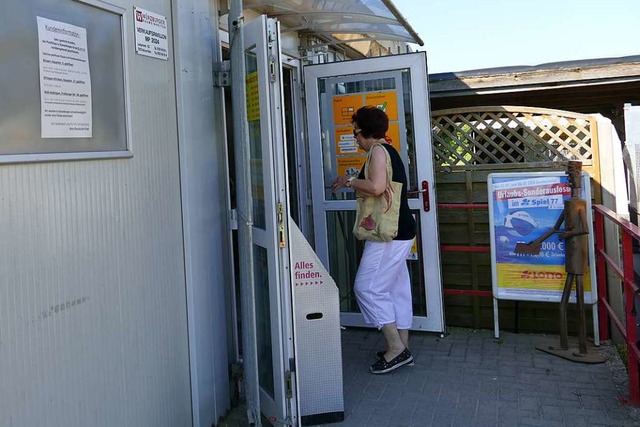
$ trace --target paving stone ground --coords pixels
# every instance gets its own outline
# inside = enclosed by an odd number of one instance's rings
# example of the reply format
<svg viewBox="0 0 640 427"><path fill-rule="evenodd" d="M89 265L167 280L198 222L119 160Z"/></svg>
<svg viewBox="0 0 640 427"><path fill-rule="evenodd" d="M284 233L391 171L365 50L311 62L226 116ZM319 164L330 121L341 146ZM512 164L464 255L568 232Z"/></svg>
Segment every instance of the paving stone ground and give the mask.
<svg viewBox="0 0 640 427"><path fill-rule="evenodd" d="M416 362L414 367L406 366L385 375L373 375L368 372L369 365L375 361L375 353L384 348L384 340L377 330L349 328L342 331L345 422L325 426L355 427L502 426L640 426L640 411L623 403L628 395L626 370L613 346L609 342L590 350L601 352L609 357L609 361L601 364L585 364L573 362L536 350L536 343L559 339L553 336L501 332L500 339L496 340L492 331L451 328L445 337L427 333L412 333L411 348Z"/></svg>
<svg viewBox="0 0 640 427"><path fill-rule="evenodd" d="M640 410L623 403L628 396L627 372L614 346L607 342L593 350L609 356L607 363L591 365L571 362L535 349L537 343L559 340L557 336L502 332L499 340L494 339L493 331L450 328L445 337L429 333L412 333L410 346L416 362L414 367L406 366L385 375L371 375L367 369L375 360L375 353L384 348L384 341L378 330L349 328L342 331L345 422L323 425L329 427L437 427L460 426L468 427L515 426L573 427L582 426L640 426ZM246 407L240 404L218 426L246 426Z"/></svg>

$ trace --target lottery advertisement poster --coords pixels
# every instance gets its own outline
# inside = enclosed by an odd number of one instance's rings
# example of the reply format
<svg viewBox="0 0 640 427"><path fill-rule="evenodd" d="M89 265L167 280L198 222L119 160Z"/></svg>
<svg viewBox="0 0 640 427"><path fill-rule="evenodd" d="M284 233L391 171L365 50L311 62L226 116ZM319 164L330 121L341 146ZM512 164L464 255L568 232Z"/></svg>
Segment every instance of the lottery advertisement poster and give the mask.
<svg viewBox="0 0 640 427"><path fill-rule="evenodd" d="M538 173L496 173L488 175L488 190L493 288L494 297L500 299L559 302L567 275L565 271L565 242L555 233L542 242L539 254L528 254L516 253L515 246L519 243L529 243L554 227L559 217L563 214L564 202L571 197L571 190L566 172L540 172ZM595 269L591 207L590 176L583 171L582 179L581 198L587 202L589 269L583 277L585 303L592 304L596 302ZM569 301L575 302L575 285ZM558 231L564 231L565 226L563 222Z"/></svg>

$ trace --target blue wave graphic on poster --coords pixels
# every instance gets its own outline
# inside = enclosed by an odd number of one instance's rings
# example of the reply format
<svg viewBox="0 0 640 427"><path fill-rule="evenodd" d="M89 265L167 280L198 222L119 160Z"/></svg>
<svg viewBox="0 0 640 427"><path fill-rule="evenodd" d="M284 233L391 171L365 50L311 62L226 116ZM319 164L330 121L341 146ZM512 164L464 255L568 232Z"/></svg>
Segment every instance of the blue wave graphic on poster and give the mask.
<svg viewBox="0 0 640 427"><path fill-rule="evenodd" d="M495 178L494 183L493 204L494 226L494 246L497 263L516 264L549 265L564 265L564 241L560 240L556 233L543 242L540 253L536 255L514 253L516 243L528 243L539 237L555 225L564 208L564 201L570 199L570 189L567 176L557 176L521 179L507 178Z"/></svg>

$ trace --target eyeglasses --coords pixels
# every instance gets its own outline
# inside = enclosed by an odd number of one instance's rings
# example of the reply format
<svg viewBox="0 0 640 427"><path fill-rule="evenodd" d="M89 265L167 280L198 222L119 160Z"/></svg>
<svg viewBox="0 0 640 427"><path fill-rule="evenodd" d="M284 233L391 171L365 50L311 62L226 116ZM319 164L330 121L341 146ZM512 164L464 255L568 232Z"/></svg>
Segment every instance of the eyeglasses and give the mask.
<svg viewBox="0 0 640 427"><path fill-rule="evenodd" d="M353 135L355 138L358 134L362 132L361 129L354 129L353 131Z"/></svg>

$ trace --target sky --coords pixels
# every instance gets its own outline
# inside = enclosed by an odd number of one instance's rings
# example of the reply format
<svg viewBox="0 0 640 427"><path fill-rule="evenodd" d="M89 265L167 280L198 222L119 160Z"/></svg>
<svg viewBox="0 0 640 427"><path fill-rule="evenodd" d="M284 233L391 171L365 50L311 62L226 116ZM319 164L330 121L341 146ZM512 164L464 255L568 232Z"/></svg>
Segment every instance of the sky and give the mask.
<svg viewBox="0 0 640 427"><path fill-rule="evenodd" d="M536 65L553 62L640 55L640 0L422 0L391 0L425 43L424 47L413 46L419 50L427 50L428 73L453 72L495 67Z"/></svg>

